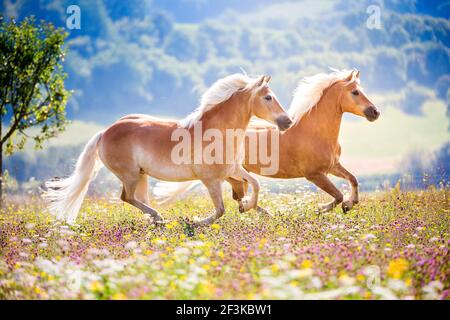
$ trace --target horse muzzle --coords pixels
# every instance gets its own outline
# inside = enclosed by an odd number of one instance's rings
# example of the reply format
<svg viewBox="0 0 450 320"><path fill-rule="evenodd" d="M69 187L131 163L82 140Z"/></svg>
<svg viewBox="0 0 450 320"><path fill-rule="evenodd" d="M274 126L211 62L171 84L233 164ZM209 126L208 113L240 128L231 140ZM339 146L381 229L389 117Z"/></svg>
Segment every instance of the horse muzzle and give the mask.
<svg viewBox="0 0 450 320"><path fill-rule="evenodd" d="M280 131L284 131L291 127L291 126L293 123L291 119L286 115L282 115L276 119L276 123Z"/></svg>
<svg viewBox="0 0 450 320"><path fill-rule="evenodd" d="M380 115L380 113L377 108L373 106L369 106L364 110L364 114L368 121L372 122L378 119Z"/></svg>

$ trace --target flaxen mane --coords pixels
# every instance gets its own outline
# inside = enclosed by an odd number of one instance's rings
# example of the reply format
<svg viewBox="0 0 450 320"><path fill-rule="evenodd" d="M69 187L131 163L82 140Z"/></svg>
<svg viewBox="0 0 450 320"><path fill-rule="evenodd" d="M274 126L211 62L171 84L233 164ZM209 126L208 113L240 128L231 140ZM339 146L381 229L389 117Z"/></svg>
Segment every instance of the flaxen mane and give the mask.
<svg viewBox="0 0 450 320"><path fill-rule="evenodd" d="M310 111L313 107L317 105L321 98L325 90L338 81L346 79L355 70L342 70L332 69L333 72L329 73L320 73L310 77L306 77L302 79L294 92L294 96L290 108L288 112L294 123L300 120L303 115ZM357 81L360 79L351 79Z"/></svg>
<svg viewBox="0 0 450 320"><path fill-rule="evenodd" d="M195 111L179 122L183 128L190 128L197 122L200 120L204 113L210 110L215 106L227 100L236 92L241 89L242 89L255 82L257 80L243 74L237 73L225 77L217 81L202 95L199 107Z"/></svg>

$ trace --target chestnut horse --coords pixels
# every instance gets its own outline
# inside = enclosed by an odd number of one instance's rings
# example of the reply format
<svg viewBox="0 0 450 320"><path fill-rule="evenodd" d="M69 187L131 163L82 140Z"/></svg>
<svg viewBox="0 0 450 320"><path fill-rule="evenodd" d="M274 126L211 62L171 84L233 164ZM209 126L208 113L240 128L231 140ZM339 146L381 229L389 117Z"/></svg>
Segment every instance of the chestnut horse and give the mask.
<svg viewBox="0 0 450 320"><path fill-rule="evenodd" d="M149 215L155 223L164 223L163 219L156 210L150 207L148 195L148 176L167 181L177 181L200 180L207 188L215 206L215 213L204 219L195 221L193 225L208 225L224 214L224 206L222 195L222 182L229 178L239 181L246 181L252 185L252 196L244 199L244 208L248 210L257 206L259 182L242 167L244 135L238 144L233 146L231 161L208 164L203 161L189 161L175 164L173 151L179 142L174 140L174 132L186 133L196 139L195 135L200 127L200 145L189 143L189 160L193 159L198 148L207 145L202 136L209 128L223 133L230 129L245 131L252 115L274 123L282 130L287 129L292 122L268 86L270 76L262 76L256 79L240 74L233 74L217 81L203 94L199 108L186 118L179 122L160 119L144 115L130 115L122 118L105 130L98 133L89 141L78 159L74 173L67 179L47 182L48 189L44 194L44 198L50 201L49 207L50 212L72 224L75 220L90 183L103 163L122 183L121 199Z"/></svg>
<svg viewBox="0 0 450 320"><path fill-rule="evenodd" d="M367 97L360 85L359 71L334 70L334 72L327 74L323 73L304 79L296 89L289 113L294 123L289 129L279 135L279 172L265 176L286 179L304 177L334 198L331 202L319 205L319 211L324 212L331 210L341 203L343 211L346 212L359 202L358 191L358 182L355 176L343 167L340 163L341 147L338 141L341 120L344 112L348 112L365 118L370 121L374 121L379 117L380 113L374 105ZM328 173L344 179L348 180L351 186L351 194L349 198L344 200L343 195L327 177ZM264 166L259 162L249 161L249 139L246 139L246 158L243 167L250 172L265 175L261 170ZM247 189L247 183L231 179L226 180L232 185L234 199L238 201L245 196ZM264 124L259 122L250 124L247 134L261 134L268 130L275 130L268 124ZM170 198L177 194L176 189L172 186ZM259 211L266 211L258 206ZM240 212L243 207L240 203ZM271 136L266 133L264 137ZM268 138L267 145L271 143Z"/></svg>

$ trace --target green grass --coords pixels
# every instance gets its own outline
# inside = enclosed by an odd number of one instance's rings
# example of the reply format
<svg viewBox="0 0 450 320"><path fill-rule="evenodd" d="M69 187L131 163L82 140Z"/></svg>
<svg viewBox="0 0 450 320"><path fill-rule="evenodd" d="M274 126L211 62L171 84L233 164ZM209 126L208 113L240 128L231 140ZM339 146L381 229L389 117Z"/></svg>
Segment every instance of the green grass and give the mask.
<svg viewBox="0 0 450 320"><path fill-rule="evenodd" d="M261 204L274 214L273 218L253 212L238 214L236 204L230 199L226 200L227 213L211 227L197 228L193 236L187 236L183 224L178 222L180 217L204 216L211 207L208 197L193 197L159 209L165 218L172 221L164 228L152 226L139 212L130 206L99 199L87 199L75 226L65 226L43 212L43 203L37 199L25 198L14 201L10 200L0 216L0 299L270 299L449 299L449 227L450 221L449 190L430 189L426 191L406 192L395 189L391 191L363 195L360 204L345 216L339 208L329 214L317 215L315 209L322 197L315 194L262 194Z"/></svg>

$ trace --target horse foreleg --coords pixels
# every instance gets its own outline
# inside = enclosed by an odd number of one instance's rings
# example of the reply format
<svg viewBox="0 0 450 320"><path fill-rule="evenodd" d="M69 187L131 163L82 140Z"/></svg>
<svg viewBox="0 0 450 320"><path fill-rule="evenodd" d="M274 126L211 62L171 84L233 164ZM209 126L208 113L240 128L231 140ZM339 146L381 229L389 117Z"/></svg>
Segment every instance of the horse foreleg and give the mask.
<svg viewBox="0 0 450 320"><path fill-rule="evenodd" d="M252 196L244 196L239 203L239 210L241 213L249 210L253 208L257 209L258 198L259 194L260 186L258 180L254 177L242 167L238 167L236 171L233 174L231 178L245 183L249 183L252 187ZM246 193L247 188L243 189Z"/></svg>
<svg viewBox="0 0 450 320"><path fill-rule="evenodd" d="M319 204L319 208L320 212L326 212L334 209L337 205L343 201L343 197L342 193L338 190L325 174L319 172L318 174L307 176L307 180L313 183L324 191L331 195L335 199L329 203L323 204Z"/></svg>
<svg viewBox="0 0 450 320"><path fill-rule="evenodd" d="M239 206L239 210L241 213L245 210L242 203L242 199L245 197L248 190L248 183L244 181L241 181L233 178L229 178L225 180L231 185L232 189L232 195L233 199L237 201Z"/></svg>
<svg viewBox="0 0 450 320"><path fill-rule="evenodd" d="M239 205L239 210L241 213L245 211L243 205L242 200L245 196L248 190L248 182L243 181L239 181L235 179L231 178L229 178L225 181L229 182L232 188L232 195L233 199L237 201ZM263 207L257 206L256 209L258 213L266 214L272 217L273 215Z"/></svg>
<svg viewBox="0 0 450 320"><path fill-rule="evenodd" d="M351 187L351 194L349 199L348 200L344 200L342 206L344 212L346 212L350 210L353 206L353 205L358 203L359 201L358 182L355 176L348 171L339 163L333 167L330 172L332 174L338 177L342 178L346 180L350 183Z"/></svg>
<svg viewBox="0 0 450 320"><path fill-rule="evenodd" d="M224 181L218 180L212 181L202 181L206 187L215 207L215 212L211 215L204 219L195 221L193 223L194 226L206 226L212 224L215 220L219 218L223 215L225 211L223 199L222 194L222 182Z"/></svg>

